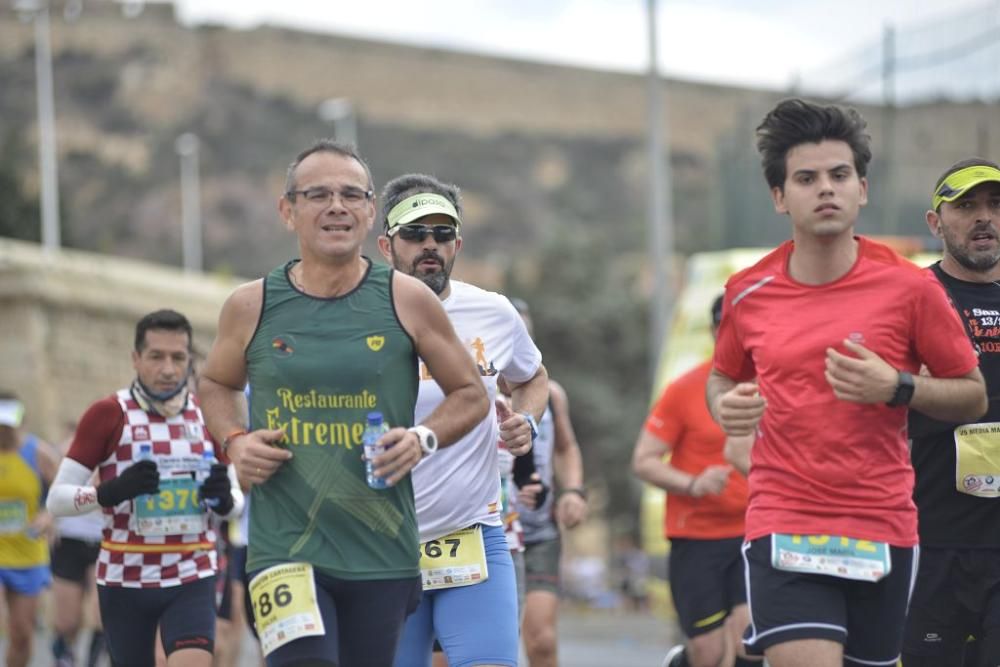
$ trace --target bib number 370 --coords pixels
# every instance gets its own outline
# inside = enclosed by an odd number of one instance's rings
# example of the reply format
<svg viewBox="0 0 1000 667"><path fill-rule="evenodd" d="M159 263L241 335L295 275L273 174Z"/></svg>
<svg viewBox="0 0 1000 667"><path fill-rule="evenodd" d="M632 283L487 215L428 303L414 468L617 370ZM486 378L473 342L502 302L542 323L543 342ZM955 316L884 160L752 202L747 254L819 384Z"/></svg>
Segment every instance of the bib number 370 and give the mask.
<svg viewBox="0 0 1000 667"><path fill-rule="evenodd" d="M288 563L269 568L259 573L249 584L255 624L260 640L263 653L268 655L277 648L302 637L325 634L325 629L316 598L315 583L312 566L306 563Z"/></svg>

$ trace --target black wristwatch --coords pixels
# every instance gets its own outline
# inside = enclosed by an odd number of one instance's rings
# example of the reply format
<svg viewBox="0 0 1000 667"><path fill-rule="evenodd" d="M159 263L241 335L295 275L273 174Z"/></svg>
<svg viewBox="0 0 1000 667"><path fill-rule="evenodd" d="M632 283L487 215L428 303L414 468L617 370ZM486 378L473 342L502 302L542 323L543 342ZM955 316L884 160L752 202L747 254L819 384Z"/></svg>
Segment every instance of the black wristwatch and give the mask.
<svg viewBox="0 0 1000 667"><path fill-rule="evenodd" d="M892 398L885 404L890 407L896 407L908 405L912 399L914 391L914 381L912 375L908 372L900 370L898 373L898 383Z"/></svg>

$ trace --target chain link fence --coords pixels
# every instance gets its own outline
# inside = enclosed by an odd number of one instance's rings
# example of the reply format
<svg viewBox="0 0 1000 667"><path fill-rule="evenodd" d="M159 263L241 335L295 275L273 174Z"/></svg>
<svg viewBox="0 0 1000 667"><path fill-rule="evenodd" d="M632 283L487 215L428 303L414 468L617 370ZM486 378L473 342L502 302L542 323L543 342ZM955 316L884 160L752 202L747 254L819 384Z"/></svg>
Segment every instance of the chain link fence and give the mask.
<svg viewBox="0 0 1000 667"><path fill-rule="evenodd" d="M857 229L861 234L922 237L928 250L937 247L923 220L935 181L948 166L961 159L978 156L1000 161L1000 0L992 1L942 17L932 22L888 27L882 40L875 40L818 69L804 73L787 94L855 106L868 122L874 157L869 169L869 203L863 212ZM716 142L714 173L719 192L708 209L698 249L772 246L789 237L788 222L776 215L762 175L753 132L773 102L763 99L734 111L733 127Z"/></svg>

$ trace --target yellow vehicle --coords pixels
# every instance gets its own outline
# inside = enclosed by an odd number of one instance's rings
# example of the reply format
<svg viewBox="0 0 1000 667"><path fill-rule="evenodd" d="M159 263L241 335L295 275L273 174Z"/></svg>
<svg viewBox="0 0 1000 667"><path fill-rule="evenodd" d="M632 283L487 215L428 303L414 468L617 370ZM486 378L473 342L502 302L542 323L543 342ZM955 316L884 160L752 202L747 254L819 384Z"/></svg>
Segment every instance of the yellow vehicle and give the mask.
<svg viewBox="0 0 1000 667"><path fill-rule="evenodd" d="M686 263L684 286L676 302L665 342L661 351L650 403L654 402L669 383L711 356L713 347L710 325L709 308L716 297L722 293L725 283L732 274L754 264L771 249L731 249L720 251L697 253L689 257ZM642 493L640 509L640 530L643 549L654 562L665 562L669 552L669 544L664 536L665 491L647 484ZM657 613L671 618L675 616L668 582L660 576L666 572L665 568L655 568L659 571L650 579L648 588L651 608Z"/></svg>

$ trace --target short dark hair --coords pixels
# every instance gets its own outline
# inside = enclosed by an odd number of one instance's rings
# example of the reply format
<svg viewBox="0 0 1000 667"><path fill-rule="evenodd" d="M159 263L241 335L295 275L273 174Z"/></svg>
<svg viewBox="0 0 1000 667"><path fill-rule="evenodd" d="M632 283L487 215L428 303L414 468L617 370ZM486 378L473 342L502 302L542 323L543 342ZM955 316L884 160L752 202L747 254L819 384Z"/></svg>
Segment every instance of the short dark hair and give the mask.
<svg viewBox="0 0 1000 667"><path fill-rule="evenodd" d="M517 312L522 315L530 315L530 309L528 303L524 300L520 298L516 297L510 297L509 299L511 303L514 307Z"/></svg>
<svg viewBox="0 0 1000 667"><path fill-rule="evenodd" d="M192 351L192 327L187 318L179 312L168 309L162 309L150 313L141 318L136 325L134 346L136 351L141 353L146 344L146 332L150 330L162 330L183 332L187 334L188 340L188 349Z"/></svg>
<svg viewBox="0 0 1000 667"><path fill-rule="evenodd" d="M463 218L460 190L456 185L443 182L433 176L419 173L412 173L400 176L389 181L384 187L380 196L382 211L381 215L383 230L388 230L388 213L401 201L414 194L431 193L443 196L453 204L460 220Z"/></svg>
<svg viewBox="0 0 1000 667"><path fill-rule="evenodd" d="M712 325L716 327L720 325L723 314L724 294L720 294L713 302L711 307L710 314Z"/></svg>
<svg viewBox="0 0 1000 667"><path fill-rule="evenodd" d="M1000 170L1000 166L996 163L987 159L980 157L973 157L956 162L950 166L936 181L933 192L936 193L947 178L952 174L966 168L980 166L989 167ZM940 213L940 203L937 208L936 212Z"/></svg>
<svg viewBox="0 0 1000 667"><path fill-rule="evenodd" d="M296 171L299 165L310 155L323 152L332 153L356 160L364 168L368 181L367 185L368 189L374 189L374 184L370 168L363 158L358 153L356 147L350 144L327 138L323 138L316 141L310 146L299 153L290 164L286 170L285 195L290 198L295 197L289 194L297 189Z"/></svg>
<svg viewBox="0 0 1000 667"><path fill-rule="evenodd" d="M855 109L833 105L823 106L797 98L782 100L765 117L756 130L758 151L761 155L765 178L770 188L783 188L787 175L787 154L792 148L805 143L819 143L824 140L842 141L848 144L853 154L855 170L860 177L865 177L872 154L870 144L871 138L865 131L867 123Z"/></svg>

